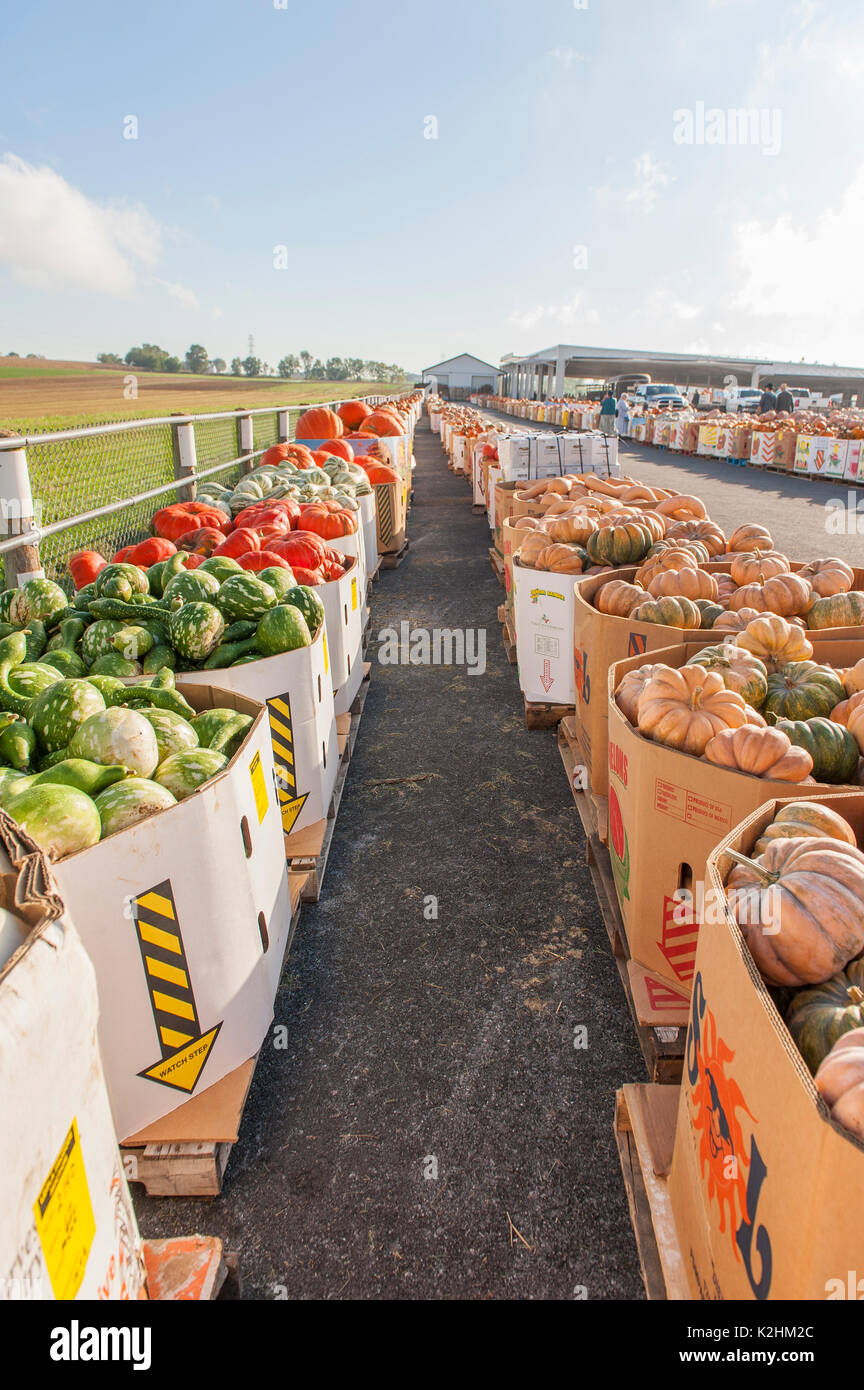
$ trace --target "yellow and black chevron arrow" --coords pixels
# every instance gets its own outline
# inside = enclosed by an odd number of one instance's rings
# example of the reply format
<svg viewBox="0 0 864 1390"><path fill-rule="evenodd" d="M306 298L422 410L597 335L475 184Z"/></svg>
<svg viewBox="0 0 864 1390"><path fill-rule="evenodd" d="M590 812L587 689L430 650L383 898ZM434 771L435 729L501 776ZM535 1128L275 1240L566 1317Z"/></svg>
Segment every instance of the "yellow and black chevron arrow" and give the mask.
<svg viewBox="0 0 864 1390"><path fill-rule="evenodd" d="M393 534L393 518L391 500L390 484L375 484L376 501L378 510L380 537L383 544L389 543Z"/></svg>
<svg viewBox="0 0 864 1390"><path fill-rule="evenodd" d="M202 1034L170 880L167 880L136 896L134 911L137 935L162 1056L159 1062L139 1073L142 1077L188 1093L194 1090L221 1027L221 1022Z"/></svg>
<svg viewBox="0 0 864 1390"><path fill-rule="evenodd" d="M290 833L308 797L308 793L297 795L293 732L290 699L288 692L270 699L267 703L277 782L277 790L285 835Z"/></svg>

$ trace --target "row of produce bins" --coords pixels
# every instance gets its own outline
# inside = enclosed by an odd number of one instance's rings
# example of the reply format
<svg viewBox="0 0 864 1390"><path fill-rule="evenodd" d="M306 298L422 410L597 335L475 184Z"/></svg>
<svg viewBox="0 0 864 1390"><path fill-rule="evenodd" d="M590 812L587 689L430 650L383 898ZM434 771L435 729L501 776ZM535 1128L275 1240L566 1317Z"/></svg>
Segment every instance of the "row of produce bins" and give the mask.
<svg viewBox="0 0 864 1390"><path fill-rule="evenodd" d="M846 1271L860 1268L860 1211L864 1198L864 572L835 557L791 557L779 552L767 527L753 521L726 534L699 497L644 485L616 468L542 473L530 445L517 446L530 468L514 482L501 474L501 460L512 456L511 427L433 398L427 404L454 471L465 475L473 508L486 515L506 599L499 609L506 643L515 641L517 673L529 728L544 697L578 813L599 908L651 1081L622 1087L616 1098L615 1130L647 1292L651 1298L780 1300L848 1297Z"/></svg>
<svg viewBox="0 0 864 1390"><path fill-rule="evenodd" d="M112 556L80 551L68 559L68 587L39 577L0 594L0 1071L9 1124L1 1142L5 1218L0 1243L0 1296L47 1298L215 1297L237 1281L219 1241L141 1242L127 1184L141 1182L154 1195L211 1196L220 1191L260 1048L270 1032L276 993L304 900L317 900L371 671L364 658L371 586L383 558L403 553L419 393L371 410L361 400L302 414L294 443L274 446L231 490L206 482L194 499L155 512L150 536Z"/></svg>

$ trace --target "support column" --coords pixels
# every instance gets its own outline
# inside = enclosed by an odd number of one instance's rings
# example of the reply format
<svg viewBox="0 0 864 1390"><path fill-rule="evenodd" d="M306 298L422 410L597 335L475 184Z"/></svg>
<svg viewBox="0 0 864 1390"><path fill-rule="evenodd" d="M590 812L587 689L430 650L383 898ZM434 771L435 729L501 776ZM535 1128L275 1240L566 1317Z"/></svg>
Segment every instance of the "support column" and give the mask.
<svg viewBox="0 0 864 1390"><path fill-rule="evenodd" d="M555 394L559 396L563 394L564 389L566 362L566 354L560 349L556 355Z"/></svg>

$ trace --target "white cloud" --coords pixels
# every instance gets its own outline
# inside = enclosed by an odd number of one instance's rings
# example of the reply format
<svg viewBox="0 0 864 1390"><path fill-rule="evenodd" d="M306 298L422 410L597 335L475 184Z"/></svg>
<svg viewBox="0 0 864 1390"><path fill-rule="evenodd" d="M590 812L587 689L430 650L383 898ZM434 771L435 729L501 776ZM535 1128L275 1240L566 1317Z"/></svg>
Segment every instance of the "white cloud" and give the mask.
<svg viewBox="0 0 864 1390"><path fill-rule="evenodd" d="M565 48L558 47L549 51L548 56L552 58L559 63L567 70L576 62L580 62L585 61L584 56L574 49L569 47Z"/></svg>
<svg viewBox="0 0 864 1390"><path fill-rule="evenodd" d="M658 163L650 152L646 152L637 157L634 163L637 184L626 196L625 201L636 204L645 212L651 211L659 197L660 191L671 183L673 179L664 166Z"/></svg>
<svg viewBox="0 0 864 1390"><path fill-rule="evenodd" d="M211 310L211 318L214 320L220 320L223 316L223 310L218 306L214 305Z"/></svg>
<svg viewBox="0 0 864 1390"><path fill-rule="evenodd" d="M9 153L0 160L0 264L6 264L20 283L45 291L87 290L122 297L132 294L140 266L151 267L158 261L161 249L161 227L143 207L128 207L95 203L48 166L35 167Z"/></svg>
<svg viewBox="0 0 864 1390"><path fill-rule="evenodd" d="M797 320L811 313L825 324L831 314L841 316L844 322L864 311L864 284L860 276L860 257L864 231L864 164L860 165L836 207L829 207L808 221L797 221L785 213L770 223L753 220L737 224L733 232L743 280L734 306L760 315L776 315Z"/></svg>
<svg viewBox="0 0 864 1390"><path fill-rule="evenodd" d="M533 329L544 320L563 325L575 323L578 317L580 322L587 323L596 321L597 315L595 310L581 311L584 296L577 291L570 300L558 305L538 305L526 311L515 311L509 315L508 322L523 330Z"/></svg>
<svg viewBox="0 0 864 1390"><path fill-rule="evenodd" d="M197 311L201 307L195 292L180 283L174 283L163 280L157 278L157 283L163 287L170 296L174 298L185 308Z"/></svg>

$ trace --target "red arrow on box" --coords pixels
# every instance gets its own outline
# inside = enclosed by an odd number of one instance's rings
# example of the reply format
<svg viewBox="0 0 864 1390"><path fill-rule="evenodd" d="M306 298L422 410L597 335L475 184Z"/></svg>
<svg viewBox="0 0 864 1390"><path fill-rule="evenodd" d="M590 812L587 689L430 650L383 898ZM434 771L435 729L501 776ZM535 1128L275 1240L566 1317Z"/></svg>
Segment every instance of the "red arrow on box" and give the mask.
<svg viewBox="0 0 864 1390"><path fill-rule="evenodd" d="M551 674L551 663L548 659L544 661L543 669L543 673L541 677L541 683L545 691L548 693L554 683L554 678Z"/></svg>

